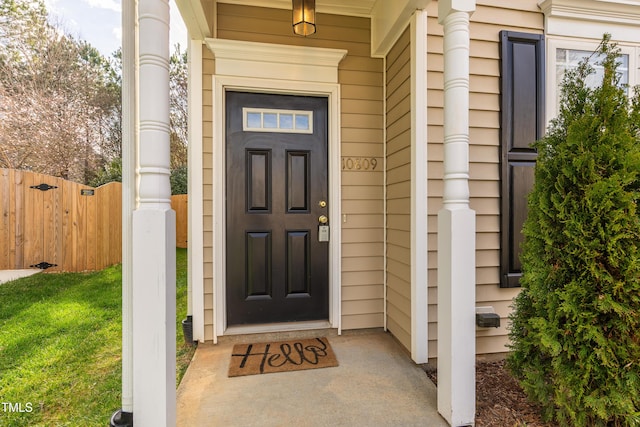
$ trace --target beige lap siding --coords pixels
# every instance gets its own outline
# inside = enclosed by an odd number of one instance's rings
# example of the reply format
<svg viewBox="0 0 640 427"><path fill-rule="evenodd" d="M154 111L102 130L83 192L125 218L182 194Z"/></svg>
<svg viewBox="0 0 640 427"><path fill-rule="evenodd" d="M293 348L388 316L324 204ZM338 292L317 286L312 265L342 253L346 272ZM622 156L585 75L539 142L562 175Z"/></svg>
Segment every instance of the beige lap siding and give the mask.
<svg viewBox="0 0 640 427"><path fill-rule="evenodd" d="M387 55L386 67L387 101L386 107L387 113L387 180L386 184L387 210L387 325L389 330L407 349L411 349L411 220L411 93L411 48L410 33L407 28Z"/></svg>
<svg viewBox="0 0 640 427"><path fill-rule="evenodd" d="M214 57L207 47L203 44L202 51L203 64L202 69L203 75L202 82L203 88L202 107L203 127L202 131L203 139L202 145L203 149L202 157L203 167L203 230L204 234L203 238L204 282L204 321L205 325L204 334L205 341L213 340L214 315L213 310L213 232L212 228L213 222L213 120L212 77L214 70Z"/></svg>

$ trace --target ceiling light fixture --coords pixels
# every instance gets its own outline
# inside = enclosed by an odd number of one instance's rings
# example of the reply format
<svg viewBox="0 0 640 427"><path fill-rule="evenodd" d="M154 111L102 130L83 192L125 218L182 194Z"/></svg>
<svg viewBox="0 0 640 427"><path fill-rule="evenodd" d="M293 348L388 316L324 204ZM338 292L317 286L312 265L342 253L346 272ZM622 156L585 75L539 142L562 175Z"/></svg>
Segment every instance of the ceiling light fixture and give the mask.
<svg viewBox="0 0 640 427"><path fill-rule="evenodd" d="M313 34L316 32L315 17L315 0L293 0L292 5L293 29L294 33L305 37Z"/></svg>

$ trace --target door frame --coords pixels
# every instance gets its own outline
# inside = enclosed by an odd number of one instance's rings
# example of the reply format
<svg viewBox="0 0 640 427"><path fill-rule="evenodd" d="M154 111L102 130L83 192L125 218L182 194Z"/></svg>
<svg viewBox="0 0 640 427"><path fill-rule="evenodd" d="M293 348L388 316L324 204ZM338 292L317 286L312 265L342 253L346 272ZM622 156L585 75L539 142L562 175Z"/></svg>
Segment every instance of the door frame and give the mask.
<svg viewBox="0 0 640 427"><path fill-rule="evenodd" d="M294 324L325 328L329 326L329 239L322 239L319 226L328 213L328 98L245 92L227 90L225 94L226 102L226 224L227 282L226 286L227 334L242 332L247 325ZM287 112L290 126L283 130L285 117L281 114L279 124L276 116L275 127L269 128L268 113ZM250 118L253 113L264 118L263 124L259 118L257 128ZM297 125L301 116L306 119L306 126L302 129Z"/></svg>
<svg viewBox="0 0 640 427"><path fill-rule="evenodd" d="M214 205L213 214L213 276L214 342L227 331L226 292L226 195L225 182L226 160L225 151L226 145L225 124L225 94L226 90L261 93L328 97L328 167L329 217L334 225L329 242L329 327L338 329L341 334L341 314L340 310L341 292L340 280L341 266L341 211L340 207L341 193L340 154L340 86L336 83L325 83L214 75L212 79L213 101L213 196ZM241 328L243 333L267 332L285 326L256 325ZM295 324L287 325L287 329L296 328ZM300 323L300 329L304 329L304 325Z"/></svg>

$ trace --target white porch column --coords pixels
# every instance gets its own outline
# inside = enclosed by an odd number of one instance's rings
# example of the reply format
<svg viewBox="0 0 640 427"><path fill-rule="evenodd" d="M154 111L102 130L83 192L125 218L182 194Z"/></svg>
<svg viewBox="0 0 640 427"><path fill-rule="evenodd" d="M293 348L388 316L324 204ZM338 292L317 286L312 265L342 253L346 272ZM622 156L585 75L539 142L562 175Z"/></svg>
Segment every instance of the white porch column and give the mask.
<svg viewBox="0 0 640 427"><path fill-rule="evenodd" d="M444 26L444 192L443 206L438 215L438 411L453 426L466 426L474 424L475 406L475 212L469 208L469 42L469 18L475 7L475 0L439 0L438 5L439 22Z"/></svg>
<svg viewBox="0 0 640 427"><path fill-rule="evenodd" d="M139 0L139 81L140 99L139 103L140 131L138 158L139 185L138 190L138 206L133 215L133 368L134 426L139 427L175 426L176 421L176 364L175 223L175 212L171 210L170 196L169 95L169 7L167 0Z"/></svg>
<svg viewBox="0 0 640 427"><path fill-rule="evenodd" d="M135 160L137 147L137 126L138 122L137 85L137 0L125 2L122 6L122 122L122 384L121 409L114 413L110 422L111 427L130 426L132 422L133 404L133 367L132 302L133 283L132 258L133 249L132 232L132 221L136 198Z"/></svg>

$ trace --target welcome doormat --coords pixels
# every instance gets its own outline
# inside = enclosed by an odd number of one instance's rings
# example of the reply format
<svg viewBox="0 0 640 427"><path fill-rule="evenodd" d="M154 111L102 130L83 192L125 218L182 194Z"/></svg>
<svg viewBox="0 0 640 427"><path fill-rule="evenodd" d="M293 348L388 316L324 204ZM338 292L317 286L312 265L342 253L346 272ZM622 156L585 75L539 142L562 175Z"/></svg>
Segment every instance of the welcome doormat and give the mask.
<svg viewBox="0 0 640 427"><path fill-rule="evenodd" d="M315 369L338 366L338 362L332 349L327 339L323 338L303 339L266 343L238 344L233 347L228 375L230 377L310 369Z"/></svg>

